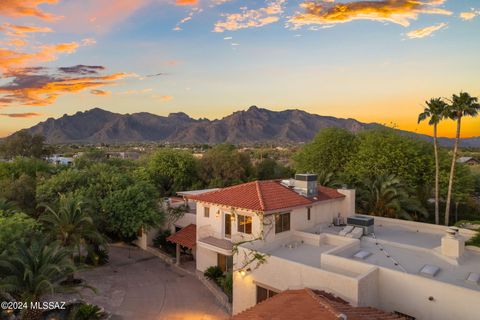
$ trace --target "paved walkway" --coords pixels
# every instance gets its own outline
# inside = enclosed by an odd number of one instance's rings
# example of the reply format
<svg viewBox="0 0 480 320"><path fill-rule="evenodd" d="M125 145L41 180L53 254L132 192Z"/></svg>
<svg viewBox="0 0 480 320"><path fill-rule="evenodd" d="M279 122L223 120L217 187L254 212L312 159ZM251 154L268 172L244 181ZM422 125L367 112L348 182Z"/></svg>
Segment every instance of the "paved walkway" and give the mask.
<svg viewBox="0 0 480 320"><path fill-rule="evenodd" d="M76 276L84 279L98 290L97 294L88 291L83 294L83 299L103 307L114 315L111 320L126 319L158 320L162 319L173 320L207 320L228 319L228 314L218 303L211 293L206 289L198 279L171 266L149 253L136 248L130 249L126 248L110 247L110 264L83 272Z"/></svg>

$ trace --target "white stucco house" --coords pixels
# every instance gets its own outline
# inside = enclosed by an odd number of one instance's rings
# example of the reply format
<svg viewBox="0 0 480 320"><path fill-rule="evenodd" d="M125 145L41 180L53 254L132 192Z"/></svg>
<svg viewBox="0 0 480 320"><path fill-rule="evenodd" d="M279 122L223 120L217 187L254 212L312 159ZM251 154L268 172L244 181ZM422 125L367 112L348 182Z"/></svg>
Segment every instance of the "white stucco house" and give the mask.
<svg viewBox="0 0 480 320"><path fill-rule="evenodd" d="M283 180L255 181L215 190L200 190L181 194L194 209L188 218L188 228L181 229L171 238L173 242L193 249L197 270L202 272L215 265L233 273L233 315L243 313L259 303L282 292L305 289L330 293L349 303L353 307L373 307L409 319L462 319L471 320L480 318L480 249L464 245L465 241L474 235L473 231L408 221L359 215L355 215L355 190L326 188L317 184L316 175L300 174L293 179ZM266 256L265 263L258 264L250 258L256 253Z"/></svg>

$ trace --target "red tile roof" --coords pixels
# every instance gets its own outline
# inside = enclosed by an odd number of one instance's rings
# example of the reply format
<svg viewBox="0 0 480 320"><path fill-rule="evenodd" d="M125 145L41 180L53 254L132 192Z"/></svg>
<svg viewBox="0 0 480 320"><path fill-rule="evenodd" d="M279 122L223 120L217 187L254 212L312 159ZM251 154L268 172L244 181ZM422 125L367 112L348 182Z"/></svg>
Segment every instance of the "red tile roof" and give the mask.
<svg viewBox="0 0 480 320"><path fill-rule="evenodd" d="M191 249L196 245L196 224L190 224L175 233L167 238L167 241L178 244L184 247Z"/></svg>
<svg viewBox="0 0 480 320"><path fill-rule="evenodd" d="M241 184L197 195L188 196L189 199L204 202L217 204L255 211L262 211L264 212L285 209L300 206L307 206L316 202L344 197L345 196L334 189L321 186L318 187L318 195L315 197L306 197L299 194L293 190L281 184L280 181L268 180L263 181L255 181Z"/></svg>
<svg viewBox="0 0 480 320"><path fill-rule="evenodd" d="M405 319L404 317L369 307L353 307L343 300L323 291L314 291L310 289L303 289L299 290L286 290L232 317L231 320L265 320L269 319L284 320L298 320L302 319L317 320L338 320L342 314L349 320L396 320Z"/></svg>

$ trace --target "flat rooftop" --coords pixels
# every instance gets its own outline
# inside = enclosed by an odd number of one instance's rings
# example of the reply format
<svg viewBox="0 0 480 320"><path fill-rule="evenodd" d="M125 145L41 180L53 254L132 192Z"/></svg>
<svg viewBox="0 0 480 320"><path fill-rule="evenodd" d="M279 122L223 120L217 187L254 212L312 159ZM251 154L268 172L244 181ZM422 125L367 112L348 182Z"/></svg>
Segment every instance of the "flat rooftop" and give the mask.
<svg viewBox="0 0 480 320"><path fill-rule="evenodd" d="M458 286L480 291L480 285L466 280L470 273L480 273L480 250L465 249L465 253L458 261L445 256L441 253L441 240L445 235L446 227L388 219L375 218L374 234L364 236L359 240L353 240L342 242L346 237L337 235L344 227L327 224L321 224L299 233L306 234L304 243L302 243L302 236L297 234L285 240L282 244L275 247L265 248L265 253L299 263L318 268L351 276L357 276L358 272L346 264L344 269L340 270L333 269L321 264L322 256L332 255L372 265L429 278ZM333 235L333 239L316 245L308 241L308 234L315 234L321 236L321 234ZM421 269L428 264L439 268L438 272L432 277L420 273ZM363 259L354 257L360 251L367 251L367 257ZM358 244L352 246L352 241Z"/></svg>
<svg viewBox="0 0 480 320"><path fill-rule="evenodd" d="M266 250L265 253L282 258L288 260L296 262L310 266L320 268L321 258L322 253L324 253L334 248L334 245L327 244L323 244L319 246L316 246L304 243L296 243L296 241L292 241L272 250Z"/></svg>

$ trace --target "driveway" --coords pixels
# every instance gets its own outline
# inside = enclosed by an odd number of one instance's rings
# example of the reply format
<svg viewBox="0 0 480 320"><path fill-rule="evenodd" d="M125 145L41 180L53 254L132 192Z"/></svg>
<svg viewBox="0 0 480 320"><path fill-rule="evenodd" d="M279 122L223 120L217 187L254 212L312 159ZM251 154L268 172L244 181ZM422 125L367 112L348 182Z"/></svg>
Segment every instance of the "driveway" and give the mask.
<svg viewBox="0 0 480 320"><path fill-rule="evenodd" d="M103 307L114 315L111 320L128 319L157 320L161 319L174 320L207 320L228 319L228 314L220 305L211 293L203 285L198 279L173 267L147 252L136 248L130 249L126 248L110 247L110 263L104 266L81 272L77 276L86 280L88 284L93 286L99 291L95 294L90 291L83 292L83 299Z"/></svg>

